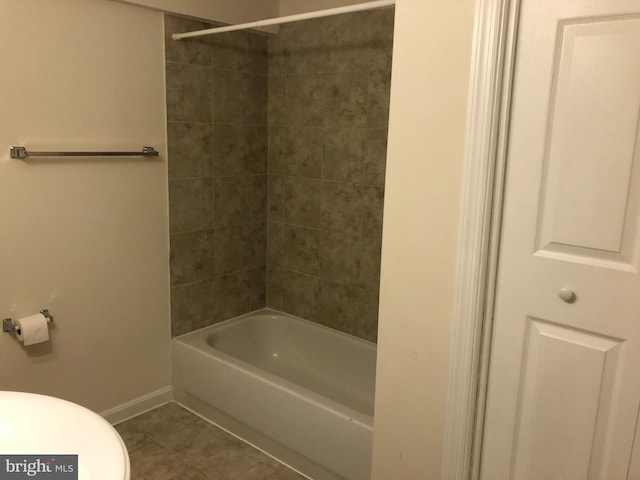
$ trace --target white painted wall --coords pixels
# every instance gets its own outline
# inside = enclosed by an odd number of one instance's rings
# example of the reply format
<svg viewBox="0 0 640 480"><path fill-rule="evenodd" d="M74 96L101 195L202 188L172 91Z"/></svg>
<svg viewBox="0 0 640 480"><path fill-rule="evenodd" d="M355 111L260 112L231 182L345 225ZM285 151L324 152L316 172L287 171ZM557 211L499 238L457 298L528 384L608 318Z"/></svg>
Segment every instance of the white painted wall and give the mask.
<svg viewBox="0 0 640 480"><path fill-rule="evenodd" d="M231 24L241 23L279 16L279 7L278 0L152 0L115 0L181 15L189 16L201 19ZM270 31L277 32L277 28L272 27Z"/></svg>
<svg viewBox="0 0 640 480"><path fill-rule="evenodd" d="M369 0L235 0L231 1L227 0L111 0L126 3L133 4L177 14L226 23L240 23L286 15L361 3Z"/></svg>
<svg viewBox="0 0 640 480"><path fill-rule="evenodd" d="M281 16L294 14L318 10L326 9L355 4L362 3L370 0L279 0L279 10Z"/></svg>
<svg viewBox="0 0 640 480"><path fill-rule="evenodd" d="M374 440L373 480L404 479L438 479L440 475L448 365L448 348L454 301L454 280L468 85L473 25L474 0L449 1L399 0L396 6L394 49L383 236L380 311Z"/></svg>
<svg viewBox="0 0 640 480"><path fill-rule="evenodd" d="M25 349L10 334L0 333L0 389L31 391L59 396L100 412L170 384L169 328L168 221L162 13L102 0L0 0L0 188L0 317L22 317L47 306L56 318L51 343ZM8 158L10 145L24 145L33 149L83 149L136 150L148 144L162 152L159 160L112 159L25 162Z"/></svg>

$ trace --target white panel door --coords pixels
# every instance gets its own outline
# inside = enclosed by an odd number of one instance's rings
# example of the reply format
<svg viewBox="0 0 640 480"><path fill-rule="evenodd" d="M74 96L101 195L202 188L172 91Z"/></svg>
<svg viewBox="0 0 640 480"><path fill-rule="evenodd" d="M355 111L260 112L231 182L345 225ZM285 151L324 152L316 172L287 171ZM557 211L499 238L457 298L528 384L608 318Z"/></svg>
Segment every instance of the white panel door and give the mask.
<svg viewBox="0 0 640 480"><path fill-rule="evenodd" d="M481 480L640 480L638 419L640 399L640 0L522 0L509 133L506 186L481 467Z"/></svg>

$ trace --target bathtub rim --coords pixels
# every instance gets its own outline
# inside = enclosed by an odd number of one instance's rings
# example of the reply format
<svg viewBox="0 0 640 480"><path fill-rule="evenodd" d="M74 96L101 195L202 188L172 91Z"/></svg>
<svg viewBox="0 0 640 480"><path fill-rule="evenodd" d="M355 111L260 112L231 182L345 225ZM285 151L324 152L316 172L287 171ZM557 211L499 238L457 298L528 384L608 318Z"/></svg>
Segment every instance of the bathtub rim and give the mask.
<svg viewBox="0 0 640 480"><path fill-rule="evenodd" d="M281 311L267 307L263 307L263 308L242 314L235 317L211 324L189 332L173 337L172 340L178 340L193 334L200 333L207 329L222 328L229 323L260 314L274 314L293 318L316 328L327 330L332 333L346 337L350 340L363 343L363 344L371 346L377 350L377 343L355 336L327 326L298 316L290 313Z"/></svg>

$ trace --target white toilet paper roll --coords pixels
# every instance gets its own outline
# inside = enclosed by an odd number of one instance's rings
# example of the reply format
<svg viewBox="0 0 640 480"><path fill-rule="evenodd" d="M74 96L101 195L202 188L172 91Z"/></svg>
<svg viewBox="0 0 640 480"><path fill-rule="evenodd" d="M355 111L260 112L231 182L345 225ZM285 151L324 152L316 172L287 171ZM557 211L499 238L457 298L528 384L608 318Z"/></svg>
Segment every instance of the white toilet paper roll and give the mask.
<svg viewBox="0 0 640 480"><path fill-rule="evenodd" d="M48 323L46 318L43 314L40 313L19 319L14 321L17 337L26 346L44 342L49 340L49 336Z"/></svg>

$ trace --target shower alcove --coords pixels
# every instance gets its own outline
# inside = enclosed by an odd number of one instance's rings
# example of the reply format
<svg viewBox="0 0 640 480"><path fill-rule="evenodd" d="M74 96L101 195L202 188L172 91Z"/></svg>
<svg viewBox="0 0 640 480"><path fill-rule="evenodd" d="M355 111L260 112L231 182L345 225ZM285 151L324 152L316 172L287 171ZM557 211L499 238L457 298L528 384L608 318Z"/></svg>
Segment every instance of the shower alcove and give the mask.
<svg viewBox="0 0 640 480"><path fill-rule="evenodd" d="M393 32L393 8L382 8L280 25L278 34L271 35L250 31L238 31L174 41L170 34L210 28L209 24L166 14L165 27L170 224L171 312L174 341L174 383L184 380L176 351L190 351L181 335L267 308L260 317L266 322L274 311L338 331L338 338L349 336L375 357L387 130ZM312 478L365 478L366 474L347 475L313 470ZM307 474L312 472L288 459L287 463ZM225 390L225 384L213 384L211 389ZM183 404L197 411L196 404L189 405L183 396ZM248 438L269 453L269 449Z"/></svg>

